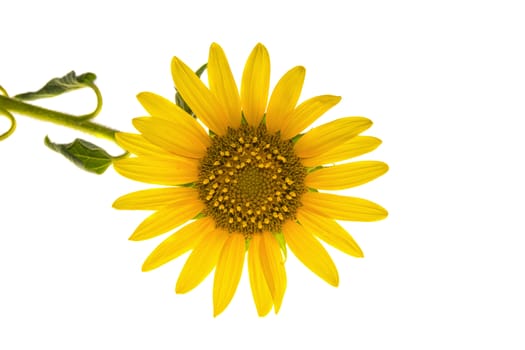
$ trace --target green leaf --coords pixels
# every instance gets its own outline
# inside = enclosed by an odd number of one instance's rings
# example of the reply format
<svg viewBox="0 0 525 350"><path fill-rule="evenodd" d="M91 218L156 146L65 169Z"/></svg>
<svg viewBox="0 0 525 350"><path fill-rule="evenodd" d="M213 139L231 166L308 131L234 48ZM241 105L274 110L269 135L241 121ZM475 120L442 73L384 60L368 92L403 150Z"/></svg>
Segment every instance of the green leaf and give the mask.
<svg viewBox="0 0 525 350"><path fill-rule="evenodd" d="M78 76L73 71L60 78L55 78L51 80L43 87L39 91L25 93L14 96L14 98L28 101L52 97L74 90L86 87L91 87L94 83L96 76L94 73L85 73Z"/></svg>
<svg viewBox="0 0 525 350"><path fill-rule="evenodd" d="M49 138L46 135L45 143L49 148L61 154L82 169L92 173L101 174L112 164L112 157L103 149L87 141L80 139L76 139L72 142L68 144L58 144L51 142Z"/></svg>
<svg viewBox="0 0 525 350"><path fill-rule="evenodd" d="M277 241L282 252L283 252L286 261L287 257L287 251L286 242L284 236L282 232L277 232L279 233L273 233L273 234Z"/></svg>
<svg viewBox="0 0 525 350"><path fill-rule="evenodd" d="M185 111L192 116L195 117L191 109L186 103L178 91L176 89L175 100L176 105L183 109ZM206 69L207 67L207 63L204 64L194 73L200 78L203 73Z"/></svg>

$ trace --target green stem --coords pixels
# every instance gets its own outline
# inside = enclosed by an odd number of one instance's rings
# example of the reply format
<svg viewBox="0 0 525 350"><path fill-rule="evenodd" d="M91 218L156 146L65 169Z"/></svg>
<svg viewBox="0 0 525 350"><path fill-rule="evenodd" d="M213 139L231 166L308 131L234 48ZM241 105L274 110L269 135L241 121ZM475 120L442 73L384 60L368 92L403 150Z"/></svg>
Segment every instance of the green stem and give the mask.
<svg viewBox="0 0 525 350"><path fill-rule="evenodd" d="M92 135L110 140L115 142L115 133L119 131L100 124L90 121L91 115L83 116L80 117L48 109L30 104L5 96L0 95L0 107L6 110L15 112L41 120L54 123L60 125L78 130Z"/></svg>
<svg viewBox="0 0 525 350"><path fill-rule="evenodd" d="M86 85L92 89L92 90L96 95L97 101L97 105L94 111L90 113L85 115L79 116L77 118L85 120L88 120L93 118L97 116L101 110L103 104L102 100L102 96L100 91L96 85L92 83L86 83Z"/></svg>
<svg viewBox="0 0 525 350"><path fill-rule="evenodd" d="M16 121L12 114L8 111L4 109L0 108L0 115L4 115L8 119L11 124L8 130L0 135L0 141L1 141L7 138L15 131L16 127Z"/></svg>

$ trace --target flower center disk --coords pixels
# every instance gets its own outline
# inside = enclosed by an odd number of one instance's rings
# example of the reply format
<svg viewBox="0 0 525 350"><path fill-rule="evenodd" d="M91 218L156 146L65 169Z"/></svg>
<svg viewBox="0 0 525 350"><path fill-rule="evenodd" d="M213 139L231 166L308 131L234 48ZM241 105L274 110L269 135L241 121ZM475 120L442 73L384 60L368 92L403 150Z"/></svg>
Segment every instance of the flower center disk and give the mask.
<svg viewBox="0 0 525 350"><path fill-rule="evenodd" d="M295 212L300 205L300 196L307 190L303 182L307 171L293 151L293 142L289 140L283 141L278 134L268 134L264 125L257 127L243 125L238 129L229 128L225 136L215 136L200 164L198 184L199 196L206 206L205 213L213 218L218 226L231 232L238 232L248 235L263 232L280 232L283 223L289 219L295 219Z"/></svg>

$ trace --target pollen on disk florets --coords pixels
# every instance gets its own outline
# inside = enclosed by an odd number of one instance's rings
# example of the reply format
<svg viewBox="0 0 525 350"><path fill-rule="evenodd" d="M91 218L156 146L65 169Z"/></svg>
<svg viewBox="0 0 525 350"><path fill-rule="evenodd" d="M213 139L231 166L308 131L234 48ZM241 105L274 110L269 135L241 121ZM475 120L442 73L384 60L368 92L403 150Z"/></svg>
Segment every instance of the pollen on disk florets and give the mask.
<svg viewBox="0 0 525 350"><path fill-rule="evenodd" d="M243 125L237 129L229 129L225 135L213 137L212 142L200 163L198 187L200 199L206 204L205 213L213 218L218 226L231 232L239 232L248 235L265 231L279 232L286 219L295 219L295 212L300 205L300 198L306 189L304 181L307 171L293 151L293 142L289 140L281 140L279 134L268 134L264 125L257 127Z"/></svg>

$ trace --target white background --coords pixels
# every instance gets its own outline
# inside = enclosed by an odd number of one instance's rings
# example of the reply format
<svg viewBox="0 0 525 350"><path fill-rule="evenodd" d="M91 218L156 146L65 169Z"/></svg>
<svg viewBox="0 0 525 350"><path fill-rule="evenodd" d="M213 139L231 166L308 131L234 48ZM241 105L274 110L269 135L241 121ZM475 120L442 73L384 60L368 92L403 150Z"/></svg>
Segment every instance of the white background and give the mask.
<svg viewBox="0 0 525 350"><path fill-rule="evenodd" d="M36 89L52 77L61 76L71 70L95 72L106 102L98 121L131 132L131 119L144 113L134 96L141 91L153 91L168 97L174 96L169 64L174 54L195 68L206 61L210 42L217 41L226 51L236 78L240 79L245 60L257 41L266 44L272 60L272 86L287 69L300 64L308 69L302 99L319 94L343 95L342 102L322 118L321 122L348 115L366 115L376 124L366 133L383 139L383 145L364 159L384 160L391 166L388 175L347 193L377 201L390 211L389 219L376 223L344 223L365 251L366 259L355 259L330 249L340 273L340 288L331 288L291 257L287 261L288 288L280 314L258 319L245 275L229 308L219 318L212 318L212 277L188 295L176 295L173 289L184 258L149 273L139 272L143 260L162 238L137 243L126 240L147 213L114 210L110 207L116 197L146 186L120 177L111 168L103 177L84 173L43 146L44 135L65 143L78 134L19 115L17 132L0 144L0 349L189 349L193 348L244 349L318 348L335 349L525 349L524 224L524 180L525 54L524 50L525 14L518 1L243 1L188 1L111 1L2 1L0 28L0 83L11 95ZM46 106L82 113L89 111L95 99L86 91L45 102ZM8 127L6 119L0 117L0 131Z"/></svg>

